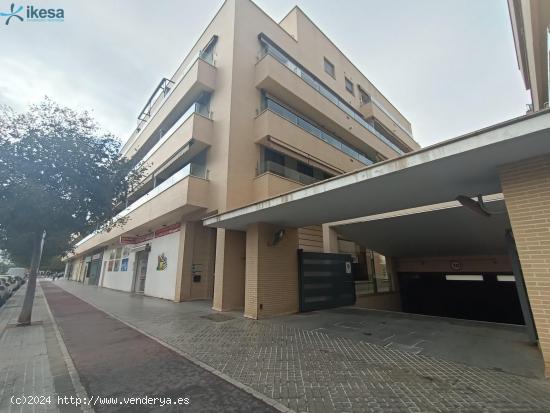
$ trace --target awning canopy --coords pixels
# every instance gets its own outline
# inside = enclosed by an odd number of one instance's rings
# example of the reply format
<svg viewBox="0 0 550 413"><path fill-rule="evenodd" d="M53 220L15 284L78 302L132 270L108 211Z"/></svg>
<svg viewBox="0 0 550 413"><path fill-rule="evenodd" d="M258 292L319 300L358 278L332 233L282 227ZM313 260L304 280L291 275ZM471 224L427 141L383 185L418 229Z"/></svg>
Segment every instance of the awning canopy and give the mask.
<svg viewBox="0 0 550 413"><path fill-rule="evenodd" d="M502 165L545 154L550 153L550 110L515 119L422 149L397 158L380 163L272 198L205 219L204 224L210 226L243 231L250 224L260 222L277 224L283 226L299 227L343 220L451 201L461 194L470 196L501 193L498 169Z"/></svg>

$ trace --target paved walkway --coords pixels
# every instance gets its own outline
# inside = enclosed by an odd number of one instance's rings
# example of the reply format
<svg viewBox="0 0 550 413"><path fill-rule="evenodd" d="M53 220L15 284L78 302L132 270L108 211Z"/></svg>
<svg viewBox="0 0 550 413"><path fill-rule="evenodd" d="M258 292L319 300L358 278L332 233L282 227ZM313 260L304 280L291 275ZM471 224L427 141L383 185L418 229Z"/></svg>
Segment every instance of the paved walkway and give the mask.
<svg viewBox="0 0 550 413"><path fill-rule="evenodd" d="M45 282L42 287L70 354L79 373L80 378L90 397L96 412L130 411L135 412L159 411L166 412L186 411L193 412L252 412L265 413L279 411L250 394L191 362L175 352L72 295L50 282ZM157 398L156 401L146 402L146 398Z"/></svg>
<svg viewBox="0 0 550 413"><path fill-rule="evenodd" d="M479 368L382 346L351 338L334 336L321 331L295 327L281 321L265 320L259 322L245 319L236 313L214 313L207 302L174 303L80 284L70 281L60 281L58 285L118 318L187 353L217 370L297 411L308 412L550 412L550 383L544 380L530 378Z"/></svg>
<svg viewBox="0 0 550 413"><path fill-rule="evenodd" d="M76 393L63 350L57 338L54 325L47 308L42 291L38 285L32 315L32 325L25 327L16 327L15 324L21 308L26 288L25 284L0 309L0 412L81 412L82 410L71 405L57 406L57 396L76 397ZM39 398L32 398L25 403L20 399L16 401L11 397L35 396Z"/></svg>

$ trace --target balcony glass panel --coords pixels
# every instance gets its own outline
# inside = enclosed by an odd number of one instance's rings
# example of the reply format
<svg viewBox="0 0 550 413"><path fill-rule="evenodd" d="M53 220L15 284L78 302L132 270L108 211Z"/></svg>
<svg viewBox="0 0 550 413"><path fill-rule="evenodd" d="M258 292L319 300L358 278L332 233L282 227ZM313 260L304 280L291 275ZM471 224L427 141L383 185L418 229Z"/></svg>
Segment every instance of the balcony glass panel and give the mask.
<svg viewBox="0 0 550 413"><path fill-rule="evenodd" d="M122 211L116 216L116 219L124 217L139 207L185 178L189 176L194 176L206 179L206 169L204 165L189 163L146 194L138 199L133 203Z"/></svg>
<svg viewBox="0 0 550 413"><path fill-rule="evenodd" d="M259 174L267 172L270 172L280 176L288 178L306 185L312 184L320 181L320 179L301 173L296 170L292 169L280 164L270 161L264 161L260 167Z"/></svg>
<svg viewBox="0 0 550 413"><path fill-rule="evenodd" d="M277 47L270 43L264 38L262 38L262 55L269 54L282 64L301 77L304 81L337 106L349 116L355 120L372 133L380 140L402 156L405 152L398 146L379 132L362 117L362 115L349 106L349 104L320 81L301 67Z"/></svg>
<svg viewBox="0 0 550 413"><path fill-rule="evenodd" d="M140 162L142 164L148 160L158 149L165 142L170 138L181 125L195 113L200 114L205 117L210 118L209 107L210 106L196 102L195 101L188 109L166 132L160 131L160 138L157 142L147 153Z"/></svg>
<svg viewBox="0 0 550 413"><path fill-rule="evenodd" d="M375 163L361 152L345 144L338 138L333 136L322 130L307 120L287 109L267 96L263 97L264 102L262 106L278 114L282 117L298 126L307 132L320 139L326 142L332 146L352 157L368 165Z"/></svg>

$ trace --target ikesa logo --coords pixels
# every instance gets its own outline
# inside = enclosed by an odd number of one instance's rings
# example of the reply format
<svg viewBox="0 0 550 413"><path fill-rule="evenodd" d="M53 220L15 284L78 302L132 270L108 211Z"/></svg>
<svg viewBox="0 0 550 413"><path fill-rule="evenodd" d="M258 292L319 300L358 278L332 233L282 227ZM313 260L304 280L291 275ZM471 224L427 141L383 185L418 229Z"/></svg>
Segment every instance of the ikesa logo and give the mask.
<svg viewBox="0 0 550 413"><path fill-rule="evenodd" d="M27 5L25 8L23 5L16 7L14 3L11 3L9 12L0 12L0 16L6 17L5 25L9 25L10 21L15 20L30 22L55 22L64 21L64 9L60 8L56 9L52 8L39 8L32 5Z"/></svg>

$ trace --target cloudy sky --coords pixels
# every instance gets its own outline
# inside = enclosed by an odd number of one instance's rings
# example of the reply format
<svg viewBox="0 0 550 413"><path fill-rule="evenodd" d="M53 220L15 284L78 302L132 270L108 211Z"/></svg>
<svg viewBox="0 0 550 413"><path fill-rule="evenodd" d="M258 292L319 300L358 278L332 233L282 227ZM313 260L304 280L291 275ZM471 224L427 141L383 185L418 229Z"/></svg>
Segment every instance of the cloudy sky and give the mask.
<svg viewBox="0 0 550 413"><path fill-rule="evenodd" d="M415 138L424 146L524 114L529 97L523 86L516 60L506 0L257 0L258 5L278 21L297 3L412 123ZM222 0L143 0L133 1L97 0L93 1L37 0L31 4L40 7L65 8L65 21L61 23L22 23L14 20L7 26L0 20L0 104L8 104L19 110L47 95L67 106L91 110L103 127L125 140L136 126L136 116L161 78L172 74L221 5ZM0 0L0 11L8 11L12 0Z"/></svg>

